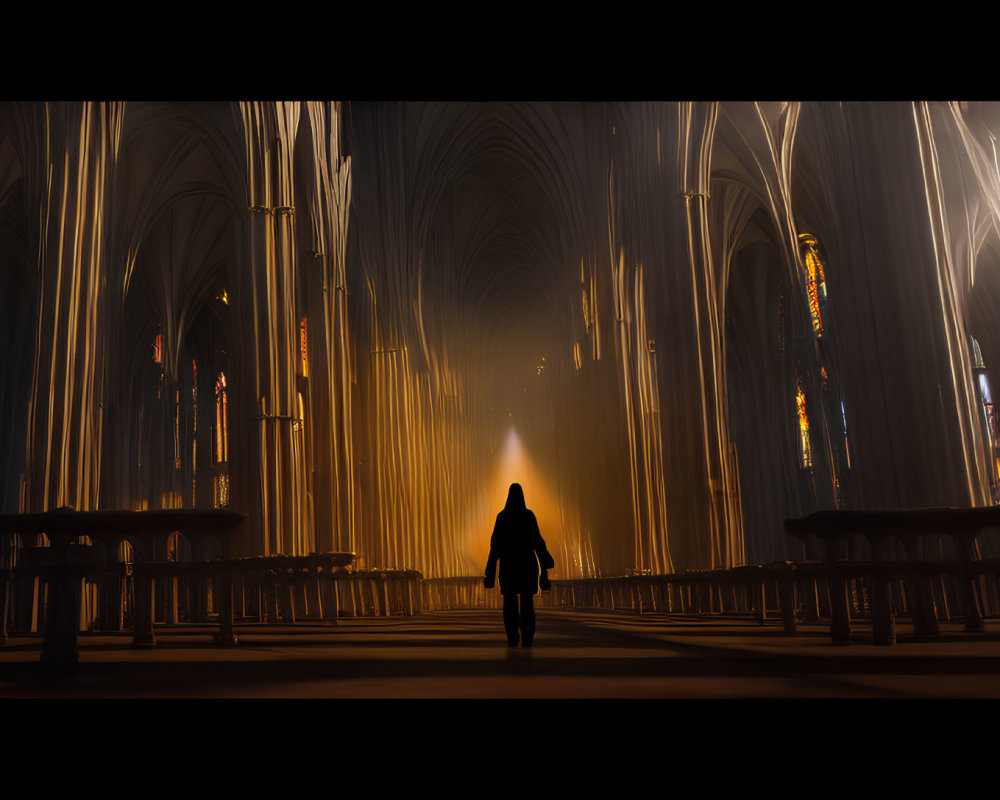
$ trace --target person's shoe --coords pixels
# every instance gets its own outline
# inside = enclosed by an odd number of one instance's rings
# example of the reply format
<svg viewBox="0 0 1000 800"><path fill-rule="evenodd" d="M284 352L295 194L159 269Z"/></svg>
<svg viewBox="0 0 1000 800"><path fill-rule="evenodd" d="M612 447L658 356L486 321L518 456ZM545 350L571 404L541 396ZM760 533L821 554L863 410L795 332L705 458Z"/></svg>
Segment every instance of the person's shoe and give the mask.
<svg viewBox="0 0 1000 800"><path fill-rule="evenodd" d="M525 639L522 643L523 648L524 647L532 647L532 641L530 640Z"/></svg>
<svg viewBox="0 0 1000 800"><path fill-rule="evenodd" d="M508 639L508 645L511 647L516 647L518 644L518 638L514 638L512 639Z"/></svg>

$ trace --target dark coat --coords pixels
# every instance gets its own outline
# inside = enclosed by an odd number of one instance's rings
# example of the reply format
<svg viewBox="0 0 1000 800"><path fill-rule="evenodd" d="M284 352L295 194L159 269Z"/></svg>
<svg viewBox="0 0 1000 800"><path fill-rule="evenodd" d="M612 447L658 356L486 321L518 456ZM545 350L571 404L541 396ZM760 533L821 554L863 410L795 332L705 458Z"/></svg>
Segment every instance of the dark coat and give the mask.
<svg viewBox="0 0 1000 800"><path fill-rule="evenodd" d="M495 581L498 560L501 594L537 594L539 584L539 561L543 569L550 569L555 566L541 536L535 516L531 510L503 510L498 514L491 540L491 547L486 572L486 584L489 588Z"/></svg>

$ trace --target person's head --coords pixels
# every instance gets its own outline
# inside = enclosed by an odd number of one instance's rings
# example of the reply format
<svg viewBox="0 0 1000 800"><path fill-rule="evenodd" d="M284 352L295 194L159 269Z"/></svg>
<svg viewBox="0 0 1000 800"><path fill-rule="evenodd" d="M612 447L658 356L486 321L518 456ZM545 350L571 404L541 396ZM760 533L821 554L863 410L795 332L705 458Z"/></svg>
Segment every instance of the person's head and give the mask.
<svg viewBox="0 0 1000 800"><path fill-rule="evenodd" d="M512 483L509 489L505 510L511 511L518 510L525 510L526 506L523 491L521 485L517 483Z"/></svg>

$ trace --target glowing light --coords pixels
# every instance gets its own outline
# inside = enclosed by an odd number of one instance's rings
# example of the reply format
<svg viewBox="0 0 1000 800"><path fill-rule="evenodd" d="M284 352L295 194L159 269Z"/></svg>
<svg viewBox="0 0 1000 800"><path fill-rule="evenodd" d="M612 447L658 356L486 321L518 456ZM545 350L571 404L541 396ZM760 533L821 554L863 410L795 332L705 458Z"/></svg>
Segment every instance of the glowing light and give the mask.
<svg viewBox="0 0 1000 800"><path fill-rule="evenodd" d="M161 497L161 508L166 509L183 508L183 496L178 492L171 491L162 492Z"/></svg>
<svg viewBox="0 0 1000 800"><path fill-rule="evenodd" d="M216 435L215 440L216 446L215 457L216 463L223 463L228 461L227 411L227 393L224 373L220 372L216 385Z"/></svg>
<svg viewBox="0 0 1000 800"><path fill-rule="evenodd" d="M197 431L197 403L198 399L197 378L197 365L194 359L192 361L192 431L196 433Z"/></svg>
<svg viewBox="0 0 1000 800"><path fill-rule="evenodd" d="M986 404L992 404L991 390L988 378L985 371L978 374L978 380L980 391L983 399Z"/></svg>
<svg viewBox="0 0 1000 800"><path fill-rule="evenodd" d="M804 250L804 257L807 274L807 289L809 300L809 305L813 323L813 329L817 338L823 338L823 324L821 304L826 301L825 277L823 263L816 248L818 240L810 234L801 234L799 238Z"/></svg>
<svg viewBox="0 0 1000 800"><path fill-rule="evenodd" d="M300 349L301 371L303 377L308 378L309 376L307 336L307 318L304 316L300 322Z"/></svg>
<svg viewBox="0 0 1000 800"><path fill-rule="evenodd" d="M153 359L155 363L162 363L162 333L157 333L154 338L153 347Z"/></svg>
<svg viewBox="0 0 1000 800"><path fill-rule="evenodd" d="M228 295L227 291L224 287L216 298L224 304L228 305Z"/></svg>
<svg viewBox="0 0 1000 800"><path fill-rule="evenodd" d="M851 464L846 416L846 409L842 400L840 404L841 408L842 416L843 433L845 449L846 461L848 469L851 469Z"/></svg>
<svg viewBox="0 0 1000 800"><path fill-rule="evenodd" d="M174 419L174 462L175 470L180 470L182 466L181 453L181 442L180 419L180 389L175 389L175 400L173 413Z"/></svg>
<svg viewBox="0 0 1000 800"><path fill-rule="evenodd" d="M191 507L197 507L197 441L198 419L197 364L195 359L192 359L192 402L191 451Z"/></svg>
<svg viewBox="0 0 1000 800"><path fill-rule="evenodd" d="M476 563L485 566L489 551L490 539L496 515L503 508L511 483L520 483L524 490L527 507L535 513L543 539L557 560L556 571L566 577L570 572L568 563L560 563L559 553L566 553L567 529L572 522L564 519L564 512L554 494L524 447L516 430L511 426L504 440L495 469L466 525L466 537L469 553Z"/></svg>
<svg viewBox="0 0 1000 800"><path fill-rule="evenodd" d="M230 503L229 482L229 474L217 474L214 480L214 508L221 508L228 507Z"/></svg>
<svg viewBox="0 0 1000 800"><path fill-rule="evenodd" d="M808 468L812 466L812 462L811 447L809 433L809 422L806 410L806 397L800 385L796 395L796 404L799 427L800 439L800 453L801 467Z"/></svg>

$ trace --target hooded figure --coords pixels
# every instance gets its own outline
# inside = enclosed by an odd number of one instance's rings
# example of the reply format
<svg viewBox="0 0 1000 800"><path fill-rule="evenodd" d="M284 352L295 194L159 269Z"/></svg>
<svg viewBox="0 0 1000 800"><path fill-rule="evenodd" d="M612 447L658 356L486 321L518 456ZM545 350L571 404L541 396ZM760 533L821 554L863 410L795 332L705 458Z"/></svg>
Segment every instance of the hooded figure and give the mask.
<svg viewBox="0 0 1000 800"><path fill-rule="evenodd" d="M533 597L539 590L539 564L541 563L543 588L548 589L546 570L554 568L554 562L543 541L534 514L526 508L522 487L515 482L510 487L505 508L497 515L485 577L485 587L492 588L495 584L498 560L500 588L504 599L504 622L509 644L516 647L519 637L524 647L531 647L535 628Z"/></svg>

